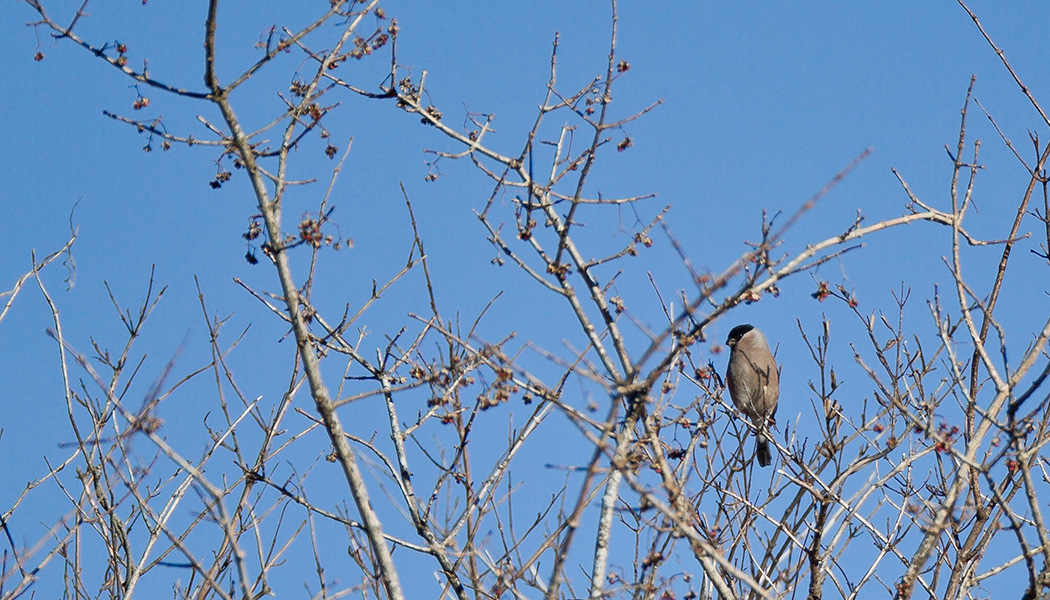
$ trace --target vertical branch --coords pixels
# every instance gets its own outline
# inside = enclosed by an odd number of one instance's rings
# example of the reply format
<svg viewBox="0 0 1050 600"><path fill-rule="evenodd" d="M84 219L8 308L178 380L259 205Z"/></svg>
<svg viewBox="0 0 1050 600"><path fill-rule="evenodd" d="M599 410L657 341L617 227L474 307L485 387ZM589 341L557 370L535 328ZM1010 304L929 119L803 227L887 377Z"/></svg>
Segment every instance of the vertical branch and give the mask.
<svg viewBox="0 0 1050 600"><path fill-rule="evenodd" d="M391 435L400 472L399 482L402 488L407 509L417 532L426 542L432 554L438 562L450 586L460 600L469 600L467 592L456 571L454 564L448 560L446 550L434 534L420 509L413 487L407 454L404 445L404 438L400 428L390 380L386 374L379 374L380 381L387 410Z"/></svg>
<svg viewBox="0 0 1050 600"><path fill-rule="evenodd" d="M282 288L284 304L292 325L298 352L318 414L320 415L344 473L379 568L379 574L390 600L400 600L404 597L396 567L384 538L382 525L378 516L371 504L367 487L320 370L320 365L302 311L298 288L294 282L288 255L283 246L283 236L279 202L271 201L261 170L256 161L256 154L229 101L225 90L219 88L213 69L205 71L212 94L211 100L217 105L230 132L230 142L237 152L250 179L272 248L271 256ZM207 54L206 65L213 65L215 58L215 8L218 0L211 0L205 45Z"/></svg>

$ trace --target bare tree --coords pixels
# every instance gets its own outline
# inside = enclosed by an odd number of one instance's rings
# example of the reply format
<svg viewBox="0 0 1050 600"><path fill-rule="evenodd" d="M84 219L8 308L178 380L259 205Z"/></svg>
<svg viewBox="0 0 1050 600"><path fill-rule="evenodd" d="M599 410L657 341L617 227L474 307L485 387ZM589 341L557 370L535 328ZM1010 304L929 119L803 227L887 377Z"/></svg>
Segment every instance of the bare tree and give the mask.
<svg viewBox="0 0 1050 600"><path fill-rule="evenodd" d="M1050 263L1050 208L1045 167L1050 147L1033 134L1034 158L1002 139L1029 175L1010 229L993 241L971 234L980 145L968 136L974 85L965 94L951 180L943 199L920 198L899 172L904 214L872 223L859 216L834 235L786 253L783 236L867 155L858 156L791 215L765 217L750 250L716 273L695 268L679 244L668 210L648 194L610 198L593 193L594 164L633 144L623 129L656 105L620 112L612 92L631 67L617 52L618 15L613 1L607 59L597 77L574 85L558 79L559 39L552 40L549 77L532 125L511 144L494 138L493 116L468 112L457 126L427 93L427 72L406 67L398 53L399 27L377 1L335 1L300 30L274 30L259 44L256 61L228 80L220 79L218 0L210 0L204 31L204 87L182 87L128 61L126 48L81 37L88 1L72 14L57 14L41 0L28 0L38 33L81 47L140 86L215 111L221 122L200 117L209 137L170 131L164 122L106 113L148 139L146 147L199 146L216 157L215 187L247 183L255 197L245 236L248 262L272 265L276 292L241 285L287 332L296 349L284 390L261 398L246 397L227 358L239 342L198 289L212 359L187 371L175 349L143 399L129 393L143 359L136 345L164 291L154 281L132 311L111 294L126 339L117 351L67 338L56 302L38 273L75 248L75 241L33 266L11 289L0 321L28 281L35 281L50 307L71 436L68 453L0 514L6 540L0 598L28 597L43 578L71 597L129 597L163 593L186 598L257 598L304 583L315 597L597 598L987 597L999 582L1026 578L1024 598L1044 597L1050 589L1050 535L1043 516L1048 476L1042 450L1050 435L1047 387L1050 318L1033 310L1031 330L1008 340L996 314L1026 306L1003 286L1019 239L1045 236L1040 258ZM575 325L562 349L533 342L547 324L520 322L491 340L481 333L483 313L462 321L457 307L441 307L410 197L403 193L411 237L403 269L384 279L362 267L360 308L331 311L322 263L345 243L333 224L334 194L346 154L327 125L340 102L352 96L392 105L433 129L432 178L440 161L465 161L491 182L477 217L499 264L529 282L538 301L565 308ZM855 319L863 336L838 345L828 317L816 333L799 320L799 334L811 353L812 429L781 423L771 470L760 470L737 448L753 426L731 406L713 359L720 346L706 335L736 307L778 294L778 283L838 258L888 229L918 223L947 233L946 264L955 283L927 300L933 335L907 317L911 290L902 286L891 309L865 312L847 286L817 279L816 299L836 302L837 319ZM180 445L165 430L157 409L186 386L209 380L211 390L206 449ZM690 281L674 293L650 275L653 302L618 291L623 273L646 277L637 260L657 239L674 251ZM286 53L298 55L279 114L246 120L240 89L265 71L287 69ZM9 523L44 493L64 496L70 511L37 544L19 544ZM578 464L562 464L564 477L522 478L545 453L541 438L548 429L583 440L588 452ZM314 444L323 432L345 484L337 501L325 500L300 449ZM372 308L410 273L421 274L418 305L397 306L402 322L373 321ZM870 398L845 404L838 374L855 363L868 375ZM521 401L525 419L506 411L506 434L495 448L490 418L478 445L483 412ZM379 83L347 79L347 62L389 58L389 70ZM336 164L323 183L290 175L329 169L296 151L317 143ZM620 227L625 213L634 216L624 243L583 233L582 223ZM1050 120L970 9L961 3L1044 122ZM969 257L990 251L1001 256L993 273L964 272ZM293 405L296 396L309 396L312 411ZM291 566L312 565L315 582Z"/></svg>

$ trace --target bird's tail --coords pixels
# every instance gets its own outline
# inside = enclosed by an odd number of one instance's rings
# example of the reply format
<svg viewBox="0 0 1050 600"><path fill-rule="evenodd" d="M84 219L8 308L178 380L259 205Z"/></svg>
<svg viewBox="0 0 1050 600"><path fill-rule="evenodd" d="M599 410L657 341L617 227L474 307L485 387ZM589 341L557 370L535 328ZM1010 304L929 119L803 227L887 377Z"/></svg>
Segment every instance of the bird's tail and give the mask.
<svg viewBox="0 0 1050 600"><path fill-rule="evenodd" d="M771 463L771 454L768 442L763 435L758 435L756 442L756 457L760 466L765 467Z"/></svg>

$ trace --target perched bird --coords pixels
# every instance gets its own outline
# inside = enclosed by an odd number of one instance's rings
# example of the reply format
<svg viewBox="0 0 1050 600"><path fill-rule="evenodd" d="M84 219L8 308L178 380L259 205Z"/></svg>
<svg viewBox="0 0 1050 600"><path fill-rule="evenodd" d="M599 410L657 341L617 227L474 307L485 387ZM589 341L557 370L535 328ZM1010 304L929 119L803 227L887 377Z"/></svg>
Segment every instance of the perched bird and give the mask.
<svg viewBox="0 0 1050 600"><path fill-rule="evenodd" d="M741 324L731 330L726 341L731 350L726 376L727 385L734 405L750 419L756 429L756 456L760 466L768 466L772 460L767 437L769 428L773 423L779 395L779 374L767 340L760 330L749 324Z"/></svg>

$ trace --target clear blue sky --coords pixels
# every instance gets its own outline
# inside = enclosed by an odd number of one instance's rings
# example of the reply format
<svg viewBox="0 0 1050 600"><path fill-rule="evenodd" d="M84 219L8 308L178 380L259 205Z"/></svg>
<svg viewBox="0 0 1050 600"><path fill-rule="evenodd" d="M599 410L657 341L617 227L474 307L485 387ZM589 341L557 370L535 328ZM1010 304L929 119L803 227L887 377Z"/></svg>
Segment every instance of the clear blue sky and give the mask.
<svg viewBox="0 0 1050 600"><path fill-rule="evenodd" d="M758 237L761 210L792 212L867 147L874 153L785 239L787 254L844 230L859 210L870 220L901 214L907 199L889 168L896 167L924 201L945 209L951 165L943 146L956 146L961 105L972 73L978 77L974 93L1028 159L1028 129L1050 135L968 17L954 1L933 2L621 2L618 54L632 65L614 92L615 114L624 116L662 99L657 110L624 128L634 146L599 163L590 191L608 196L656 193L641 214L672 204L668 222L695 266L719 272ZM0 291L30 268L30 251L44 255L66 242L70 217L78 228L75 286L66 291L63 267L53 265L43 277L60 308L67 338L84 353L93 339L117 352L122 334L103 282L128 309L141 299L152 264L167 292L141 342L146 357L140 395L188 335L176 372L181 375L209 359L194 279L198 278L211 312L230 318L226 336L252 326L231 360L248 397L269 397L283 390L292 344L272 317L232 281L235 276L260 289L277 289L271 268L246 264L242 234L255 207L243 176L212 191L215 152L201 148L142 151L146 137L102 115L103 110L143 118L161 115L172 133L209 136L196 117L220 121L212 108L143 88L151 106L135 113L136 90L119 73L70 43L55 43L43 29L39 32L44 61L33 61L38 44L29 7L9 0L0 7L3 126ZM494 253L471 210L482 208L492 186L468 166L441 160L442 178L427 183L424 148L453 149L432 130L392 106L343 95L343 105L328 126L341 149L353 135L353 147L336 190L334 219L355 248L327 257L324 307L339 312L344 301L360 307L375 279L382 281L404 266L410 241L399 181L412 197L445 312L469 321L501 290L505 291L481 331L494 339L513 329L557 350L563 337L581 347L568 313L510 267L490 265ZM496 114L495 148L516 155L543 94L554 32L561 32L559 81L573 90L603 71L610 23L605 2L474 2L386 6L401 26L399 60L426 72L431 99L450 123L461 123L465 110ZM62 457L58 444L67 440L56 346L45 334L51 318L35 285L29 285L0 327L0 468L8 485L0 493L2 510L25 481L44 472L41 456ZM155 77L202 91L204 3L95 3L77 31L95 43L117 40L127 45L133 66L146 57ZM919 332L931 327L924 299L950 280L941 258L947 251L948 232L926 224L870 238L866 248L823 266L817 277L856 288L864 309L892 309L891 293L905 280L914 290L910 313ZM871 394L846 345L858 331L844 308L813 301L814 280L805 274L781 285L781 298L741 307L711 331L720 341L737 322L754 322L778 345L784 372L783 419L809 410L808 359L794 319L815 333L825 311L836 324L838 358L858 400ZM974 0L970 4L1035 95L1050 105L1050 69L1046 69L1050 5L1040 1L1008 3ZM1023 171L975 106L969 132L983 141L975 234L1001 238L1023 184ZM301 25L306 18L298 3L229 2L220 16L221 76L227 79L254 60L253 45L270 25ZM687 280L662 235L617 286L641 320L659 326L659 310L646 282L649 269L671 297ZM233 100L249 123L258 126L277 109L298 55L271 68ZM410 278L369 315L376 345L408 311L426 312L416 280ZM206 382L178 400L193 408L163 414L168 423L198 424L209 400ZM345 67L361 83L379 84L385 66L382 59ZM328 162L316 148L299 159L323 177ZM594 229L595 243L608 247L624 241L611 229ZM57 500L35 517L41 524L61 514L66 506ZM1045 314L1048 298L1033 281L1031 305ZM974 270L998 257L998 250L973 254ZM557 328L533 331L526 324L550 317ZM51 12L66 15L81 3L63 0ZM1027 332L1024 322L1006 319L1007 331ZM1009 291L1024 293L1023 278L1013 278ZM1036 268L1036 258L1024 257L1016 268Z"/></svg>

